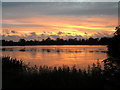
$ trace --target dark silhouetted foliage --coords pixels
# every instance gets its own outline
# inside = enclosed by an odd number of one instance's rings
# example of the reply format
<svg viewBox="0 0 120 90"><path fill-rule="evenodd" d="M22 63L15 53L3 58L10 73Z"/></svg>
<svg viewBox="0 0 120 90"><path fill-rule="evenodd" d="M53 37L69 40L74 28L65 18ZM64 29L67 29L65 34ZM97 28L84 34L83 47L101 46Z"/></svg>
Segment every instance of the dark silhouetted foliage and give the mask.
<svg viewBox="0 0 120 90"><path fill-rule="evenodd" d="M79 69L74 66L71 68L67 66L64 65L63 67L55 67L41 66L39 67L35 66L31 67L23 63L23 61L19 61L15 59L13 59L9 57L2 57L2 61L3 71L2 69L3 75L3 90L6 89L18 89L43 88L72 88L91 89L104 89L108 90L113 89L118 89L120 85L119 80L120 82L120 67L113 62L114 61L113 58L109 58L105 60L104 61L104 69L101 69L101 66L99 62L96 63L91 66L88 66L88 69L86 70Z"/></svg>
<svg viewBox="0 0 120 90"><path fill-rule="evenodd" d="M119 57L120 59L120 26L118 26L117 28L116 26L116 31L114 35L115 36L110 39L110 43L108 45L108 50L110 55L114 57Z"/></svg>
<svg viewBox="0 0 120 90"><path fill-rule="evenodd" d="M103 78L101 67L96 67L98 66L92 65L94 66L88 69L89 70L84 70L78 69L74 66L71 68L67 66L64 65L63 67L55 67L41 66L39 67L35 66L31 67L27 65L26 65L21 61L16 60L9 57L2 57L3 73L3 89L10 89L17 88L21 89L26 88L84 88L82 89L89 88L98 88L98 87L103 89L105 87L102 85L104 81Z"/></svg>
<svg viewBox="0 0 120 90"><path fill-rule="evenodd" d="M77 40L77 38L65 40L60 38L55 39L57 40L53 40L50 38L44 39L41 41L34 40L26 41L25 39L21 39L17 42L12 41L8 41L2 40L2 46L17 46L32 45L107 45L109 42L111 38L104 37L100 39L96 38L93 38L91 37L87 39L81 39Z"/></svg>

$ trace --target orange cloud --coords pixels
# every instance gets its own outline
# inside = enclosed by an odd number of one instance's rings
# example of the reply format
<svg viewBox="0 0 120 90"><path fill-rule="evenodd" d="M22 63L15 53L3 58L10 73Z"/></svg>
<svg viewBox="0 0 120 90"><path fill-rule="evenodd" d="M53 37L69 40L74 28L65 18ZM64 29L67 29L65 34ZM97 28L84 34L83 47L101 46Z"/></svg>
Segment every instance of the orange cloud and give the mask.
<svg viewBox="0 0 120 90"><path fill-rule="evenodd" d="M109 17L107 16L90 17L83 17L67 16L62 17L60 16L40 16L38 17L34 17L19 19L19 18L12 20L4 20L3 18L3 30L14 30L21 33L25 34L25 33L27 34L31 32L36 32L36 34L42 34L44 32L53 32L54 34L60 31L67 33L71 33L71 35L80 35L84 36L85 31L86 32L90 33L88 34L90 35L97 32L113 32L114 30L114 28L117 24L117 18L110 16Z"/></svg>

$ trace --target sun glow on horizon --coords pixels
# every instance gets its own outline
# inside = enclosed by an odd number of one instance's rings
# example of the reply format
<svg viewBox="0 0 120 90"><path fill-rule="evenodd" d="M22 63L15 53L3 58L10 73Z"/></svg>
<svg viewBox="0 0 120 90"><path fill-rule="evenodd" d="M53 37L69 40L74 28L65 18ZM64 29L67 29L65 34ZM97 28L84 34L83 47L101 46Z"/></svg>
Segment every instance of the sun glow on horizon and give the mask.
<svg viewBox="0 0 120 90"><path fill-rule="evenodd" d="M55 39L59 37L64 39L73 38L77 38L96 37L100 37L111 36L114 31L114 30L118 23L117 22L118 18L116 13L116 15L112 13L108 12L106 12L110 6L111 4L101 4L97 3L94 5L93 3L91 7L91 5L86 3L83 5L82 6L77 3L68 3L67 6L62 3L55 3L55 5L51 4L50 5L51 7L47 8L49 5L50 4L45 3L42 5L41 3L37 4L33 3L32 4L28 3L26 3L24 7L21 3L19 7L14 6L14 3L12 7L8 5L8 7L3 5L3 16L2 25L3 33L1 34L0 35L4 35L6 37L3 37L9 39L13 39L18 36L18 37L32 39L36 38L41 39L49 37L51 37ZM112 11L116 10L116 7L112 8L110 8L111 10ZM105 8L105 12L101 6L101 5ZM96 7L96 5L98 5L101 7ZM73 4L73 6L75 5L77 7L72 7ZM20 11L18 13L18 10L22 10ZM112 4L114 5L116 5L117 4ZM58 5L58 7L55 6ZM85 6L88 5L88 7ZM106 5L108 6L103 6ZM100 13L99 11L100 9Z"/></svg>
<svg viewBox="0 0 120 90"><path fill-rule="evenodd" d="M100 19L104 19L101 23L98 19L98 17L93 20L92 19L90 23L90 19L89 17L87 21L87 16L86 18L82 18L82 20L85 19L85 21L84 22L79 20L80 19L76 20L76 17L74 17L76 21L75 22L73 18L72 17L72 21L71 22L71 17L70 20L68 16L68 19L67 17L63 18L59 17L60 18L56 20L56 17L52 17L52 15L50 19L50 16L48 21L45 16L44 19L38 18L32 18L28 20L27 18L21 21L21 19L17 19L17 21L7 20L9 21L5 22L6 20L4 21L3 19L3 30L13 30L18 31L22 33L32 32L36 32L37 34L41 34L43 32L53 32L58 33L56 32L60 31L68 33L75 33L81 35L86 32L91 33L99 31L112 31L114 30L114 26L116 26L116 22L115 20L117 19L109 21L111 20L110 19L109 17L107 18L102 18ZM108 21L107 24L103 23L107 21ZM97 22L92 22L92 21L96 21ZM111 22L113 23L111 26ZM65 20L67 19L67 21ZM73 22L74 21L74 24ZM28 23L29 22L31 23Z"/></svg>

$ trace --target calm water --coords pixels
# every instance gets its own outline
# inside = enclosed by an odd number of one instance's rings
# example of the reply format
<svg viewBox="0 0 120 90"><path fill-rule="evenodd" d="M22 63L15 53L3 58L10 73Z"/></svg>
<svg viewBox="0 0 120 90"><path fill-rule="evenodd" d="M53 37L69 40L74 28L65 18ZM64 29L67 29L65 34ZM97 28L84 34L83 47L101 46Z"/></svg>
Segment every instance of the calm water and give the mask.
<svg viewBox="0 0 120 90"><path fill-rule="evenodd" d="M23 60L24 62L28 64L28 62L31 66L34 65L40 65L55 66L59 66L66 65L71 66L75 65L79 68L83 68L83 69L88 67L88 65L92 65L92 64L97 62L98 59L103 66L102 60L106 59L108 57L106 51L107 51L107 47L106 46L90 45L60 45L58 46L54 45L50 45L52 46L4 46L0 49L2 50L3 48L2 55L3 56L9 56L13 58L15 58L19 60Z"/></svg>

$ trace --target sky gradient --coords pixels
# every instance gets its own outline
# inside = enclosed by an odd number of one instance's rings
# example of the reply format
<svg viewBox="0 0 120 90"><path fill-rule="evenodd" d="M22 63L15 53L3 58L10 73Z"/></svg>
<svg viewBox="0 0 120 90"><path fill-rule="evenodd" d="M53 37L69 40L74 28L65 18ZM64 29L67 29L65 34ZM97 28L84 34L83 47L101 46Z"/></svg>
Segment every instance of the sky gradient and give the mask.
<svg viewBox="0 0 120 90"><path fill-rule="evenodd" d="M59 37L65 39L74 38L78 38L78 39L82 38L95 37L101 38L99 37L108 37L113 35L115 27L118 25L118 3L116 2L30 2L20 2L22 3L14 2L4 2L2 5L2 19L3 33L0 35L3 35L3 39L8 40L14 40L16 41L22 38L29 40L33 40L35 39L40 40L45 39L48 37L55 39Z"/></svg>

